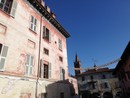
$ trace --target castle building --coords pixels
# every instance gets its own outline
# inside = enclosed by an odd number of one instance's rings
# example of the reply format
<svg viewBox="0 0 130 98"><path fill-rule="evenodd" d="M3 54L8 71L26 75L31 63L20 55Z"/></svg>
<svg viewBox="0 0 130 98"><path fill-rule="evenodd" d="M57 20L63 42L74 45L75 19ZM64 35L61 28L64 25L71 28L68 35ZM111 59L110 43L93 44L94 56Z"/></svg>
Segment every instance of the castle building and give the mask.
<svg viewBox="0 0 130 98"><path fill-rule="evenodd" d="M68 74L68 70L67 51L66 38L70 37L70 35L61 25L56 19L55 15L45 3L41 0L0 0L0 98L70 98L70 91L69 82L64 82L69 78Z"/></svg>

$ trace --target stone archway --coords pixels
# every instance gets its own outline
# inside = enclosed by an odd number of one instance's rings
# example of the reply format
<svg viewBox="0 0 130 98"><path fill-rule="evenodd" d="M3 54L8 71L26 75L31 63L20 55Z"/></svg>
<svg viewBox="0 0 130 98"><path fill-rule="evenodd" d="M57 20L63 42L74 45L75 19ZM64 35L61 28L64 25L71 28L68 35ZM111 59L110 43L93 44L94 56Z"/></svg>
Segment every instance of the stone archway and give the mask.
<svg viewBox="0 0 130 98"><path fill-rule="evenodd" d="M103 94L103 98L113 98L113 94L110 92L106 92Z"/></svg>

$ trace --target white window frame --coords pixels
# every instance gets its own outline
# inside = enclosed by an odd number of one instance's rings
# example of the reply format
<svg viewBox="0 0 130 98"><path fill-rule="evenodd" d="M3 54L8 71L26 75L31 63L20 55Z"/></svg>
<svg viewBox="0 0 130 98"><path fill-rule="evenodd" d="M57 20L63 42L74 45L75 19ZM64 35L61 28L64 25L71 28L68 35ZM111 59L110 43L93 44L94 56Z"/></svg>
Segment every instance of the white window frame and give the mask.
<svg viewBox="0 0 130 98"><path fill-rule="evenodd" d="M30 29L35 32L37 31L37 19L33 16L31 14L30 21Z"/></svg>
<svg viewBox="0 0 130 98"><path fill-rule="evenodd" d="M9 14L11 10L12 3L9 4L9 6L6 5L7 1L8 0L6 0L2 3L2 0L0 0L0 4L4 4L3 5L2 9L1 7L0 9L1 9L5 12ZM5 11L5 8L8 8L8 11ZM10 1L11 2L14 2L12 1L14 0Z"/></svg>
<svg viewBox="0 0 130 98"><path fill-rule="evenodd" d="M34 56L27 54L26 57L26 62L25 66L26 64L25 70L25 74L28 75L32 75L33 71L34 61ZM28 55L29 57L30 58L27 57ZM28 60L28 61L27 62L27 60Z"/></svg>

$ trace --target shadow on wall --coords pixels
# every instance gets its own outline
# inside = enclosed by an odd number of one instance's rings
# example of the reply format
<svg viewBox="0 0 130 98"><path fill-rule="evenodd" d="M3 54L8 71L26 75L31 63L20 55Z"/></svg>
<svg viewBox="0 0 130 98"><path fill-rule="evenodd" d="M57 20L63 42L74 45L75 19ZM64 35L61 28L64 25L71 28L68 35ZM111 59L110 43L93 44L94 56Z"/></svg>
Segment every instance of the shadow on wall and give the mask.
<svg viewBox="0 0 130 98"><path fill-rule="evenodd" d="M73 98L74 93L75 95L75 90L73 86L74 85L70 83L69 80L60 80L62 81L58 81L54 83L48 85L46 88L47 93L45 93L41 96L43 96L43 98L45 97L46 98Z"/></svg>

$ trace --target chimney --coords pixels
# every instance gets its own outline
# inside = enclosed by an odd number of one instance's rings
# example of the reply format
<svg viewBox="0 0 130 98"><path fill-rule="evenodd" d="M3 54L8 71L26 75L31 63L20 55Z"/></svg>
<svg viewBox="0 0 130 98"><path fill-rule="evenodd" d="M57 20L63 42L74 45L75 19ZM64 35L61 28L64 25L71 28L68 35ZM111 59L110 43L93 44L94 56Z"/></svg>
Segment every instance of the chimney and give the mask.
<svg viewBox="0 0 130 98"><path fill-rule="evenodd" d="M41 3L44 8L45 6L45 2L43 0Z"/></svg>
<svg viewBox="0 0 130 98"><path fill-rule="evenodd" d="M51 14L53 18L56 18L56 16L51 10Z"/></svg>
<svg viewBox="0 0 130 98"><path fill-rule="evenodd" d="M51 12L49 6L46 6L47 11L50 13Z"/></svg>

